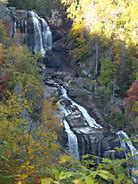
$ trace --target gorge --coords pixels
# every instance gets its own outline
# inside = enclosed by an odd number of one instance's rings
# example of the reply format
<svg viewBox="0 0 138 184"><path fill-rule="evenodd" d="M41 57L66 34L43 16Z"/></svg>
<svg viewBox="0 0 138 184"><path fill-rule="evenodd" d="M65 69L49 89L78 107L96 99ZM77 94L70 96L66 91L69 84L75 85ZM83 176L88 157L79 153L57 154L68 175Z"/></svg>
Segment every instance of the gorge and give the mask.
<svg viewBox="0 0 138 184"><path fill-rule="evenodd" d="M84 155L89 154L97 156L97 163L100 162L100 158L105 157L112 159L123 158L127 157L128 154L131 154L132 158L132 163L138 160L138 152L130 140L127 134L123 131L118 131L115 129L111 129L97 124L95 120L90 116L85 108L80 105L76 103L70 98L68 97L66 89L61 85L55 82L52 77L49 81L50 76L46 68L44 71L44 81L46 85L56 87L59 92L59 99L60 109L63 119L62 119L64 126L65 131L67 135L67 142L68 148L70 153L74 158L79 160L83 158ZM27 45L31 51L35 53L40 53L44 58L48 51L52 49L52 34L49 27L47 23L44 19L39 17L34 11L27 12L27 17L26 22L20 23L20 20L14 22L15 30L14 34L15 38L18 28L21 34L26 34L25 36L27 39ZM133 173L138 168L132 165L131 172ZM132 177L134 183L137 183L137 179L133 176ZM122 151L118 152L116 148L118 148L121 147ZM57 81L58 77L55 71L55 78ZM64 79L60 82L64 84ZM46 65L47 68L47 62Z"/></svg>
<svg viewBox="0 0 138 184"><path fill-rule="evenodd" d="M138 152L124 129L117 128L107 123L94 99L94 95L93 89L96 88L89 77L85 77L79 76L79 67L77 73L68 62L69 57L65 41L67 38L65 37L66 33L61 36L57 35L61 38L53 40L51 36L56 36L51 32L50 24L45 19L40 17L35 11L17 10L9 7L7 11L12 18L11 34L11 37L14 43L19 46L26 45L32 53L41 55L41 74L43 78L44 86L44 99L48 99L53 98L56 102L57 107L56 113L63 125L63 131L61 134L60 143L64 150L70 153L75 160L83 161L85 155L94 155L97 165L100 163L102 158L106 158L111 160L128 158L129 162L130 162L128 166L126 162L125 167L128 167L128 175L130 175L134 183L137 184L138 180L134 174L138 169L137 163L138 161ZM79 86L78 90L76 86Z"/></svg>

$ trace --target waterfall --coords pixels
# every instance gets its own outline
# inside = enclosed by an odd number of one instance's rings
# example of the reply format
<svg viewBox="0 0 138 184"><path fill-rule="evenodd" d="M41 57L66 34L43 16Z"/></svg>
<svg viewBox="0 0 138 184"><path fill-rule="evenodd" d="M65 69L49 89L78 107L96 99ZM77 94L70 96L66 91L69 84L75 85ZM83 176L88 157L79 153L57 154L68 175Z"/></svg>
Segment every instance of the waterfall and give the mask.
<svg viewBox="0 0 138 184"><path fill-rule="evenodd" d="M132 165L130 169L131 170L132 178L133 182L137 184L138 182L138 177L137 179L134 173L137 169L138 171L138 152L137 150L133 145L130 139L127 134L123 131L118 131L117 134L119 138L121 147L122 147L124 152L125 152L126 158L127 156L127 151L128 149L131 154L131 161Z"/></svg>
<svg viewBox="0 0 138 184"><path fill-rule="evenodd" d="M29 16L32 20L34 28L34 42L33 49L34 53L36 53L40 52L42 55L43 57L45 54L45 50L43 46L42 33L41 24L39 20L39 16L34 12L33 11L29 11L28 14L28 18Z"/></svg>
<svg viewBox="0 0 138 184"><path fill-rule="evenodd" d="M32 45L34 42L34 46L33 44L32 46L34 53L39 53L39 51L42 56L45 56L46 51L51 50L52 48L52 34L49 27L47 23L44 19L39 17L36 13L32 11L28 11L28 18L32 19L33 26L34 30L34 39Z"/></svg>
<svg viewBox="0 0 138 184"><path fill-rule="evenodd" d="M97 128L103 128L101 126L97 124L95 120L91 117L90 116L85 108L78 104L73 101L68 97L66 89L64 89L61 85L61 92L63 97L71 101L73 105L77 107L80 111L84 117L90 127Z"/></svg>
<svg viewBox="0 0 138 184"><path fill-rule="evenodd" d="M66 120L63 120L64 126L68 136L68 144L69 150L71 154L74 158L79 160L79 154L78 147L78 143L76 135L72 132Z"/></svg>
<svg viewBox="0 0 138 184"><path fill-rule="evenodd" d="M13 36L16 32L17 30L16 27L17 29L17 24L15 20L14 22L13 29Z"/></svg>
<svg viewBox="0 0 138 184"><path fill-rule="evenodd" d="M86 109L73 101L73 100L68 97L66 89L59 85L55 83L55 85L59 87L61 91L61 102L63 99L63 104L61 104L61 110L64 114L66 118L69 114L71 114L70 110L65 106L64 101L65 100L69 101L72 105L73 106L77 107L88 124L88 127L93 128L102 128L101 126L97 124L93 118L91 118ZM63 120L64 126L68 136L68 141L69 149L70 153L75 157L73 158L79 158L78 143L77 136L72 132L68 123L66 120ZM85 142L85 137L81 136L82 151L81 155L84 155L85 153L85 147L87 148L86 151L86 152L89 151L89 146L88 142L90 141L86 141L90 138L87 137L89 135L86 135L87 138L87 139ZM87 143L88 145L86 145Z"/></svg>
<svg viewBox="0 0 138 184"><path fill-rule="evenodd" d="M78 143L76 135L71 131L70 127L65 119L63 119L63 122L65 129L66 132L68 137L68 145L70 154L76 159L79 160L79 154L78 147ZM61 105L60 109L62 113L66 116L71 112L67 111L63 105Z"/></svg>
<svg viewBox="0 0 138 184"><path fill-rule="evenodd" d="M44 57L47 51L52 49L52 34L50 29L47 23L44 18L39 17L34 11L29 11L25 14L27 14L27 17L22 20L18 19L14 21L13 29L14 35L16 34L17 30L18 28L18 30L21 34L25 34L24 40L23 40L26 45L27 43L28 48L34 53L39 53Z"/></svg>
<svg viewBox="0 0 138 184"><path fill-rule="evenodd" d="M48 25L46 21L42 18L40 18L42 27L42 36L43 46L45 50L45 51L53 49L52 48L52 34Z"/></svg>

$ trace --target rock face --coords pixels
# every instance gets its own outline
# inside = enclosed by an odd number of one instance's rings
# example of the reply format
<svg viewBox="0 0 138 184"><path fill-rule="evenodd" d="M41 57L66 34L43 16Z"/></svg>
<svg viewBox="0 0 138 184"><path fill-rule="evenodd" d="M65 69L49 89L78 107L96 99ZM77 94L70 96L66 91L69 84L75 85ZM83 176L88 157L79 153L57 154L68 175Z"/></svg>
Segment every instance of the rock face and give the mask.
<svg viewBox="0 0 138 184"><path fill-rule="evenodd" d="M12 7L7 8L3 6L1 6L0 9L1 13L1 17L3 22L5 26L5 28L9 36L17 45L21 45L26 44L30 50L34 53L39 53L44 57L47 51L52 49L52 34L50 29L45 19L42 18L37 15L38 14L33 11L17 10L14 8L10 8Z"/></svg>
<svg viewBox="0 0 138 184"><path fill-rule="evenodd" d="M120 142L115 132L110 129L104 128L98 128L90 127L88 123L80 110L75 106L68 102L65 102L68 100L62 100L62 104L64 104L65 108L69 110L70 112L70 114L65 117L67 118L65 118L69 125L71 129L77 137L78 141L79 152L80 156L81 157L86 154L90 154L94 155L98 157L103 157L105 156L112 159L115 158L122 158L125 156L123 152L120 152L116 151L116 147L120 147Z"/></svg>
<svg viewBox="0 0 138 184"><path fill-rule="evenodd" d="M1 18L3 23L5 27L5 29L9 37L12 37L14 33L14 21L11 15L11 13L10 9L9 9L6 7L2 5L0 5L0 18Z"/></svg>
<svg viewBox="0 0 138 184"><path fill-rule="evenodd" d="M44 59L44 63L45 63L47 68L58 68L56 69L60 68L61 64L61 59L59 55L57 54L55 53L57 52L55 52L51 50L52 51L48 51Z"/></svg>

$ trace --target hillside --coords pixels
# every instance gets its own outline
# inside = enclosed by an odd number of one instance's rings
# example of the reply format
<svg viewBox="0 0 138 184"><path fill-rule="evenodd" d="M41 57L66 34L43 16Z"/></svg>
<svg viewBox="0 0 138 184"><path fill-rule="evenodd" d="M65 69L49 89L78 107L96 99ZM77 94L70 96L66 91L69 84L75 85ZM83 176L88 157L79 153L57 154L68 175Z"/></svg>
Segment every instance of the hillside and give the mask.
<svg viewBox="0 0 138 184"><path fill-rule="evenodd" d="M138 183L138 80L138 2L129 0L60 0L10 0L8 1L0 0L0 184L116 184L125 184Z"/></svg>

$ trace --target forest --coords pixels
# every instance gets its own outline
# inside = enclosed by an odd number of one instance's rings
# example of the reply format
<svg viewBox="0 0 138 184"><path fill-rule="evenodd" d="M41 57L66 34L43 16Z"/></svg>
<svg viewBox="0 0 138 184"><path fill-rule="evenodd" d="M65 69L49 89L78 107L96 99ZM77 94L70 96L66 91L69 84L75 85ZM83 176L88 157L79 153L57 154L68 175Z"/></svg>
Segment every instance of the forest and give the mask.
<svg viewBox="0 0 138 184"><path fill-rule="evenodd" d="M0 0L0 184L125 184L138 184L138 77L138 0L131 0ZM103 139L109 135L112 141L120 142L120 148L115 142L112 148L109 156L101 155L94 150L104 150L107 142L103 142L101 148L99 142L94 143L91 145L83 146L87 143L93 140L88 136L89 141L85 137L87 133L84 131L81 138L78 126L73 122L78 122L86 127L84 111L77 103L85 107L89 113L104 130L101 134L99 129L95 134L100 134L105 135ZM79 159L74 158L65 142L66 136L69 142L69 136L65 126L65 122L69 122L71 135L75 134L78 140ZM32 27L31 20L36 20L38 27L41 22L42 36L34 36L35 30L39 32L39 28L34 26L32 29L26 28L26 23ZM41 54L41 50L34 51L36 42L32 39L39 39L38 44L43 41L42 47L46 50L45 57ZM125 131L129 136L124 138L124 141L116 140L119 131ZM52 31L53 48L52 51L45 46L48 42ZM71 116L73 113L80 111L79 115L74 113L74 118L78 117L82 117L75 121ZM26 44L31 37L32 46ZM46 33L48 34L47 38L47 42L43 42ZM33 19L34 13L30 13L30 17L26 12L31 12L35 12L35 18ZM63 89L64 86L67 90L68 96ZM96 149L93 144L99 145ZM115 152L116 158L111 154ZM46 64L52 60L51 64ZM63 105L65 109L60 109ZM61 111L65 112L63 116ZM43 22L45 19L48 23ZM119 139L123 138L118 136Z"/></svg>

